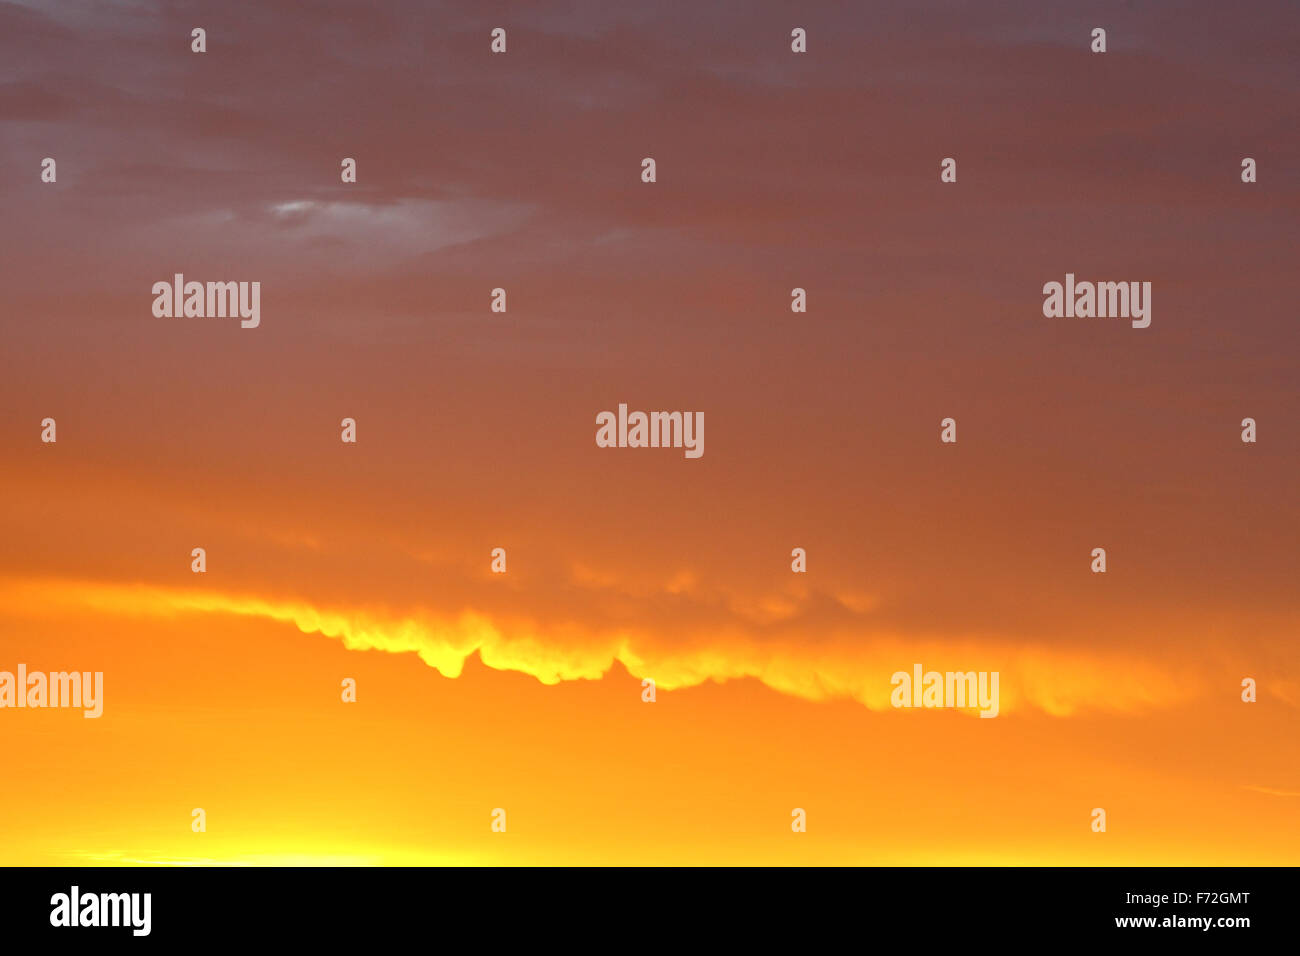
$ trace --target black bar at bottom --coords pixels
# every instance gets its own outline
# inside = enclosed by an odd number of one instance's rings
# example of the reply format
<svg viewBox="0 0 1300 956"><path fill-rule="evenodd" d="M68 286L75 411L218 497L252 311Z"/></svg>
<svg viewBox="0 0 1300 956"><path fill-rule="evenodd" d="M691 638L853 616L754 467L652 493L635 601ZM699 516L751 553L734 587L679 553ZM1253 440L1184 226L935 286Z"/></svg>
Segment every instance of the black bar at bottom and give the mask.
<svg viewBox="0 0 1300 956"><path fill-rule="evenodd" d="M450 945L560 942L603 949L644 944L658 948L696 943L822 946L837 938L863 945L880 938L904 937L927 943L1025 942L1128 937L1138 944L1184 943L1196 937L1219 944L1294 936L1296 928L1296 868L994 868L690 869L164 868L112 869L0 868L0 929L6 942L154 945L275 941L333 946L346 941L399 944L411 938Z"/></svg>

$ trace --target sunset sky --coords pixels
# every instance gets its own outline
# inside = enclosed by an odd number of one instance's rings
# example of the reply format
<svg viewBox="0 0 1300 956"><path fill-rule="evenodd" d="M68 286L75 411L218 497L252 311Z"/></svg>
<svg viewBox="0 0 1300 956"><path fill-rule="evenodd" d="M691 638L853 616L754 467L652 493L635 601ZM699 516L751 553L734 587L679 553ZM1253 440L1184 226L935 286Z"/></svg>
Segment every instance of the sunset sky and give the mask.
<svg viewBox="0 0 1300 956"><path fill-rule="evenodd" d="M1300 864L1300 420L1297 241L1300 218L1300 20L1290 2L695 3L180 3L0 2L0 669L104 671L104 711L0 709L0 864L243 863L520 864ZM890 707L890 675L914 666L1000 672L1000 715ZM705 453L596 447L595 415L619 407L705 412ZM261 323L153 316L151 286L173 277L261 282ZM1079 278L1152 282L1152 322L1043 317L1043 283ZM1258 183L1241 183L1242 157L1258 160ZM808 53L791 53L791 28L807 29ZM958 182L939 182L942 158L957 159ZM496 26L508 30L508 53L488 51ZM952 416L959 442L940 443L939 421ZM808 313L790 312L793 287L807 289ZM791 573L792 548L807 549L808 573ZM357 159L358 182L340 182L342 158ZM357 444L340 442L342 418L357 420ZM1105 55L1088 51L1096 26L1108 30ZM494 287L508 290L508 312L489 311ZM207 30L207 53L190 52L192 28ZM40 181L42 158L57 159L57 183ZM1095 547L1108 552L1107 574L1089 572ZM656 158L657 183L641 183L642 158ZM1258 442L1241 442L1242 418L1258 421ZM207 573L190 572L194 547L207 549ZM508 573L490 572L495 547L507 549ZM808 832L790 832L794 807L807 810Z"/></svg>

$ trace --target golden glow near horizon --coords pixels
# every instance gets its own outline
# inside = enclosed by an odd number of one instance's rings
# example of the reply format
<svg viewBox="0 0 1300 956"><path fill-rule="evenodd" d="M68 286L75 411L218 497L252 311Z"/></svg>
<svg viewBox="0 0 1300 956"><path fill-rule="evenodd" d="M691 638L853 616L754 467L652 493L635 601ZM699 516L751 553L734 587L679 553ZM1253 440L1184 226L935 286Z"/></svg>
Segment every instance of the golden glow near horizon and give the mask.
<svg viewBox="0 0 1300 956"><path fill-rule="evenodd" d="M995 721L972 719L973 711L902 712L888 706L888 674L917 644L859 644L854 654L788 652L758 669L752 647L721 642L688 658L632 655L636 637L567 632L571 647L542 655L552 638L533 634L516 654L500 628L481 615L360 611L180 587L11 578L0 590L6 612L26 638L28 665L55 668L74 655L105 671L105 714L87 734L66 712L6 712L9 749L27 784L6 794L7 812L27 821L7 845L5 862L89 865L420 865L712 863L946 864L1283 863L1296 857L1294 767L1266 756L1294 749L1290 709L1255 704L1273 734L1232 737L1252 719L1232 692L1212 701L1204 674L1147 683L1135 657L993 651L974 642L929 648L932 659L998 659L1005 674L1024 674ZM655 704L642 703L640 676L660 668L687 676L674 690L663 680ZM1089 839L1088 812L1101 802L1112 821L1104 842ZM790 807L807 809L808 833L789 833ZM357 703L339 703L339 682L346 675L357 681ZM189 831L189 810L199 805L209 814L206 833ZM493 807L509 808L508 832L488 830ZM1242 837L1271 828L1268 842ZM80 786L63 786L71 767ZM869 673L881 687L865 693Z"/></svg>

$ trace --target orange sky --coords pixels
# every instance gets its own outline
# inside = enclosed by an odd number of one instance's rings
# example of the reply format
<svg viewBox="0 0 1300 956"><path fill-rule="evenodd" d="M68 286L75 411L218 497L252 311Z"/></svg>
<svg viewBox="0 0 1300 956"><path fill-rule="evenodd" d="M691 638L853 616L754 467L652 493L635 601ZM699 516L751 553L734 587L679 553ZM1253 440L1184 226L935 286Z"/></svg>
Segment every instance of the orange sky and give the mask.
<svg viewBox="0 0 1300 956"><path fill-rule="evenodd" d="M811 52L788 53L792 9L764 1L739 20L686 3L621 15L600 4L476 5L474 14L396 3L358 21L338 5L271 4L204 17L210 52L188 52L195 12L129 14L110 5L0 6L5 371L0 384L0 670L103 670L105 711L1 710L0 864L155 862L1056 864L1292 864L1300 862L1296 325L1296 20L1267 3L1250 16L1191 3L1178 15L1107 3L1084 15L1013 2L865 14L838 4L800 6ZM1065 275L1154 282L1153 325L1042 317L1040 288ZM1000 716L890 708L890 674L913 667L1001 673ZM595 414L618 407L704 410L706 454L595 447ZM195 279L261 281L262 324L153 317L151 285L180 271ZM1086 52L1094 19L1110 27L1110 53ZM509 54L487 54L489 28L509 28ZM339 183L339 157L358 157L358 184ZM959 182L939 184L939 159L958 157ZM1259 159L1259 183L1238 181L1243 155ZM657 157L659 182L639 183L641 157ZM57 184L38 181L42 156L59 160ZM958 419L958 444L938 442L943 417ZM508 573L489 573L491 548L507 548ZM357 445L338 441L343 416L358 420ZM789 311L793 286L808 289L808 314ZM1108 573L1089 573L1092 548L1108 549ZM808 549L808 574L790 573L794 546ZM191 548L207 549L208 573L190 573ZM508 288L509 312L487 310L496 286ZM1239 441L1244 416L1259 422L1258 444ZM1091 808L1107 808L1107 833L1090 832ZM58 443L39 442L44 417L58 420ZM808 810L808 833L790 832L793 807ZM1240 701L1242 677L1257 679L1258 703ZM489 831L492 808L507 809L507 833ZM342 678L357 680L358 703L340 702ZM191 808L207 810L207 833L190 832ZM659 681L657 702L641 702L641 678Z"/></svg>

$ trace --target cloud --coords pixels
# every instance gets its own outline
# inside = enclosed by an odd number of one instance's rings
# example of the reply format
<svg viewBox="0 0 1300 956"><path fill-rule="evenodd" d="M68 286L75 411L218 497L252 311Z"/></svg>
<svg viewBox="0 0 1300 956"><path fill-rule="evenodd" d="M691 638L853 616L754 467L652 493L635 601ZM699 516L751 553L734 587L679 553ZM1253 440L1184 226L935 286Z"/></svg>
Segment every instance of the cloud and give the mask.
<svg viewBox="0 0 1300 956"><path fill-rule="evenodd" d="M1287 797L1300 797L1300 791L1293 791L1260 786L1246 785L1243 789L1274 796Z"/></svg>
<svg viewBox="0 0 1300 956"><path fill-rule="evenodd" d="M375 608L331 608L292 598L273 598L200 589L48 579L11 582L0 589L8 602L30 614L57 614L76 608L125 617L164 617L195 614L237 615L291 624L302 632L338 639L349 649L413 654L447 678L459 677L468 658L476 653L488 668L529 674L544 684L601 679L618 662L637 678L651 677L662 691L752 677L776 691L813 701L854 700L872 710L890 711L891 675L919 663L928 671L998 671L1001 676L1001 712L1029 707L1061 718L1085 711L1131 713L1183 703L1200 693L1203 682L1190 672L1177 672L1130 655L1019 646L997 639L865 632L816 642L760 639L740 624L669 645L636 628L595 630L572 623L546 623L467 610L449 613L420 608L399 614Z"/></svg>

